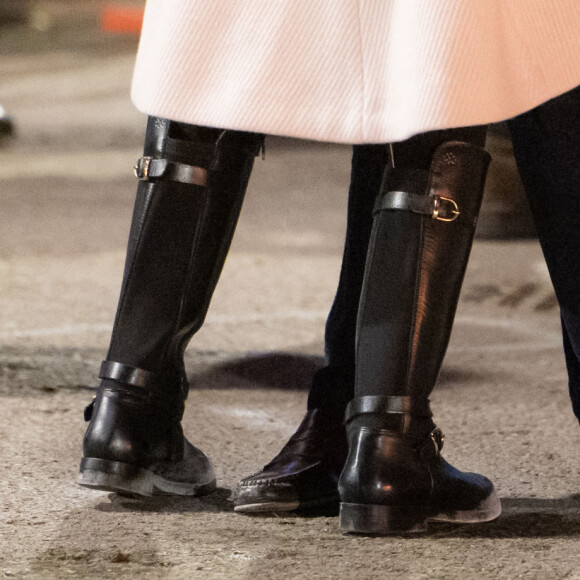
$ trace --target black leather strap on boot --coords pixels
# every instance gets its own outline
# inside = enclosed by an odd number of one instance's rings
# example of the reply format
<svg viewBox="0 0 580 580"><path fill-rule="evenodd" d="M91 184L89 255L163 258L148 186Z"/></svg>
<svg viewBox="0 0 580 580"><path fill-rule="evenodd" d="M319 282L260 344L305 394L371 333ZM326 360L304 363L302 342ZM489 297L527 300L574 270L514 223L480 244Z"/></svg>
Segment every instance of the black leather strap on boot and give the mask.
<svg viewBox="0 0 580 580"><path fill-rule="evenodd" d="M419 401L407 396L370 396L353 399L348 405L345 417L345 422L347 426L357 419L365 415L370 415L377 419L374 428L381 432L391 431L393 436L409 440L418 451L422 459L432 459L438 456L443 446L445 437L440 428L434 426L431 421L432 414L428 400ZM393 415L403 419L396 427L391 420Z"/></svg>
<svg viewBox="0 0 580 580"><path fill-rule="evenodd" d="M205 187L207 184L207 170L199 167L169 161L166 159L156 159L150 156L144 156L139 159L134 167L134 173L137 178L145 181L158 179Z"/></svg>
<svg viewBox="0 0 580 580"><path fill-rule="evenodd" d="M111 361L102 361L99 378L107 381L107 390L121 392L135 397L155 406L163 415L176 417L181 420L184 408L184 402L187 397L189 386L184 377L181 383L181 389L167 388L168 378L161 375L157 375L146 370ZM85 410L85 420L90 421L94 408L94 399Z"/></svg>
<svg viewBox="0 0 580 580"><path fill-rule="evenodd" d="M348 423L355 417L366 414L380 414L413 415L421 417L431 417L432 415L428 400L418 400L408 396L367 396L353 399L347 406L346 415L346 422Z"/></svg>
<svg viewBox="0 0 580 580"><path fill-rule="evenodd" d="M378 198L374 211L375 213L385 210L402 210L425 215L437 220L451 222L456 220L461 214L457 204L454 200L435 194L431 194L427 196L401 191L388 191L382 198Z"/></svg>

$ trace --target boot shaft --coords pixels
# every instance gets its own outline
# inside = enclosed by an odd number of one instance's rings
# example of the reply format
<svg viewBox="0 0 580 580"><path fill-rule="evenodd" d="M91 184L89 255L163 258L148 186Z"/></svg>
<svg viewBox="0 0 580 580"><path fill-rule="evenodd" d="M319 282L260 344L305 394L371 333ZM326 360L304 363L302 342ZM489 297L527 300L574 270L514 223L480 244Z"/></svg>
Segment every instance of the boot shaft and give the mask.
<svg viewBox="0 0 580 580"><path fill-rule="evenodd" d="M425 530L427 519L446 517L455 512L463 512L462 518L498 516L498 504L491 482L477 474L463 474L447 464L440 455L444 438L431 419L429 396L435 384L447 346L471 246L490 156L477 146L460 142L446 142L435 151L429 171L392 169L386 176L382 193L377 202L359 310L356 365L355 398L349 403L346 420L349 453L339 481L342 530L361 533L389 533Z"/></svg>
<svg viewBox="0 0 580 580"><path fill-rule="evenodd" d="M255 157L263 143L263 135L191 126L151 117L147 129L143 158L136 165L136 174L140 178L128 246L124 276L108 359L153 372L180 371L183 351L190 337L202 324L232 239Z"/></svg>
<svg viewBox="0 0 580 580"><path fill-rule="evenodd" d="M382 193L377 202L360 306L357 333L357 370L355 396L413 394L426 400L434 385L446 350L470 250L482 196L489 155L477 146L460 142L448 142L439 147L434 155L429 172L391 169L386 175Z"/></svg>

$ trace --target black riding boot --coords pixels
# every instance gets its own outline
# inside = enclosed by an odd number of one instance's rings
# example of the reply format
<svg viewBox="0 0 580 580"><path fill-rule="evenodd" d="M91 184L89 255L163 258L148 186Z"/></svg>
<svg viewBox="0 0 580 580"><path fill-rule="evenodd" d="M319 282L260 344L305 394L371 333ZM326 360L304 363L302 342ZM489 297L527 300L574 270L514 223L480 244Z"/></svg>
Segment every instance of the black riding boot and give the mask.
<svg viewBox="0 0 580 580"><path fill-rule="evenodd" d="M258 472L243 479L238 485L234 494L235 512L259 512L288 511L329 506L331 510L337 510L339 500L337 484L348 450L344 425L344 411L354 392L354 345L357 311L364 272L364 265L372 224L372 209L380 188L387 161L387 145L358 145L353 148L352 169L349 193L347 228L340 279L335 299L327 321L325 337L326 365L315 374L309 393L307 412L297 430L275 458Z"/></svg>
<svg viewBox="0 0 580 580"><path fill-rule="evenodd" d="M438 148L432 158L429 171L397 168L397 154L394 168L387 173L385 187L377 203L359 311L357 334L355 397L347 409L347 431L349 455L339 481L341 505L340 524L344 532L380 534L425 530L427 520L464 522L487 521L498 516L501 509L491 481L480 475L459 472L440 456L444 437L432 421L428 398L435 384L447 346L481 201L489 155L479 147L463 142L446 142Z"/></svg>
<svg viewBox="0 0 580 580"><path fill-rule="evenodd" d="M128 247L123 284L109 351L100 373L101 383L94 403L87 408L86 416L90 422L84 438L84 451L78 482L86 487L142 496L157 494L193 495L210 492L215 486L214 472L207 457L185 439L180 424L188 391L183 362L183 352L190 338L201 326L230 245L255 157L264 143L261 135L192 126L150 117L146 135L144 157L139 160L134 172L140 179Z"/></svg>

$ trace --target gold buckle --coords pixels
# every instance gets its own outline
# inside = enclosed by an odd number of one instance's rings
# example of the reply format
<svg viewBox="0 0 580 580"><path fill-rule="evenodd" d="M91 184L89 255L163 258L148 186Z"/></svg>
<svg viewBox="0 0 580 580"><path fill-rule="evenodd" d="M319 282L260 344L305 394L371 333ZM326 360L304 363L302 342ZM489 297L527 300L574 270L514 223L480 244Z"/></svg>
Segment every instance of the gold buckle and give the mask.
<svg viewBox="0 0 580 580"><path fill-rule="evenodd" d="M453 199L435 195L432 215L432 218L444 222L454 222L460 214L457 203ZM451 206L450 208L445 206L440 202L445 202ZM440 215L443 211L444 215Z"/></svg>
<svg viewBox="0 0 580 580"><path fill-rule="evenodd" d="M149 180L149 169L152 159L153 158L149 156L145 156L140 158L137 162L133 169L134 169L134 175L140 180Z"/></svg>

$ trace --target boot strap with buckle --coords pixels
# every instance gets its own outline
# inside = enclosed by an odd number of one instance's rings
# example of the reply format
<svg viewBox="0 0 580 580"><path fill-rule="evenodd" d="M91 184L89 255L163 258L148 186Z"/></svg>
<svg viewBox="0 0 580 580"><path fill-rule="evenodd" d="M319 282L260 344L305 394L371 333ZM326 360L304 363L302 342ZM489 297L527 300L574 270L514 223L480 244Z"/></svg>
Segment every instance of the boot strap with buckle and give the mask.
<svg viewBox="0 0 580 580"><path fill-rule="evenodd" d="M428 195L421 195L400 191L389 191L385 195L378 199L374 209L374 213L385 210L402 210L429 216L433 219L446 222L453 222L460 216L460 212L457 203L452 199L432 193Z"/></svg>
<svg viewBox="0 0 580 580"><path fill-rule="evenodd" d="M207 184L207 170L203 168L170 161L163 159L159 159L148 156L144 156L139 159L134 167L134 173L137 178L144 181L151 180L166 180L205 187Z"/></svg>
<svg viewBox="0 0 580 580"><path fill-rule="evenodd" d="M423 459L434 458L439 457L444 444L445 436L440 428L436 427L427 435L427 439L420 449L420 454Z"/></svg>

